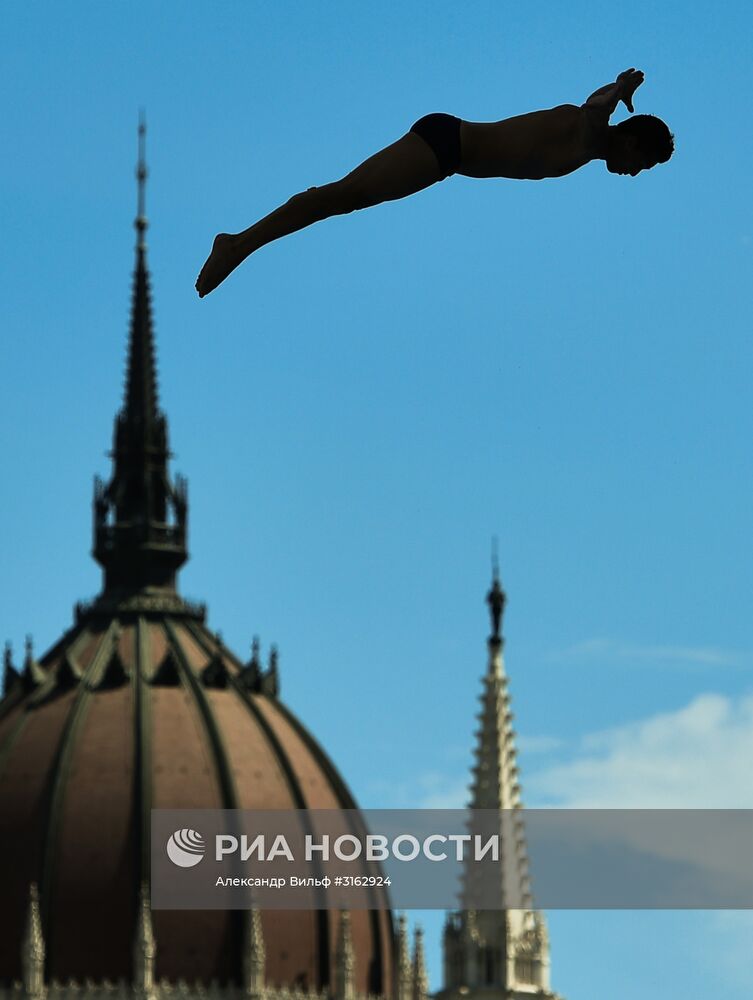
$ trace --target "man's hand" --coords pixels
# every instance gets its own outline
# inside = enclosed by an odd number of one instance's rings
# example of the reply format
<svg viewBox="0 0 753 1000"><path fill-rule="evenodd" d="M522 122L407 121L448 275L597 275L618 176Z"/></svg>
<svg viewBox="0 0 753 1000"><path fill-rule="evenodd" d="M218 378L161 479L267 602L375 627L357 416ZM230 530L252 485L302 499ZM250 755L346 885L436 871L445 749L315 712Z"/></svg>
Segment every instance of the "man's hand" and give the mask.
<svg viewBox="0 0 753 1000"><path fill-rule="evenodd" d="M621 73L614 82L599 89L588 98L585 106L605 112L610 117L621 100L631 114L634 110L631 96L644 80L644 72L631 68Z"/></svg>
<svg viewBox="0 0 753 1000"><path fill-rule="evenodd" d="M616 82L619 86L619 100L622 100L630 113L634 112L632 97L635 91L644 81L644 72L631 68L618 75Z"/></svg>

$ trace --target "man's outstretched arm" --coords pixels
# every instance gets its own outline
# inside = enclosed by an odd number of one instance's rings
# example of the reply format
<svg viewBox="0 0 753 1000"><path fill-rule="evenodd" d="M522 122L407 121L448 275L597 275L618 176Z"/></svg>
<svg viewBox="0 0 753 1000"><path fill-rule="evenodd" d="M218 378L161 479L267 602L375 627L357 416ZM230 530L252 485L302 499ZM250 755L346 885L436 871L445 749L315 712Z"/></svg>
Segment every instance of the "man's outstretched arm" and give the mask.
<svg viewBox="0 0 753 1000"><path fill-rule="evenodd" d="M619 74L614 82L600 88L589 97L583 106L603 111L609 117L616 109L619 102L623 100L630 114L634 112L632 97L636 89L640 86L644 79L644 75L642 71L631 68Z"/></svg>

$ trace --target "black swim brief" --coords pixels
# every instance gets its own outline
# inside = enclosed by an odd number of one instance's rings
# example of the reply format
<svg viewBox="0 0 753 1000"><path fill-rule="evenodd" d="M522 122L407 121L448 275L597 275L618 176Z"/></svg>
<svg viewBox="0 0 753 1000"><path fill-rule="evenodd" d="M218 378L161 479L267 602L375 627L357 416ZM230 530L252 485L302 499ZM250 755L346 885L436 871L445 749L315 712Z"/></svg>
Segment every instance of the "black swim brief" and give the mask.
<svg viewBox="0 0 753 1000"><path fill-rule="evenodd" d="M432 113L421 118L411 126L410 131L418 135L430 146L436 157L443 174L443 179L456 172L460 162L460 127L461 119L445 113Z"/></svg>

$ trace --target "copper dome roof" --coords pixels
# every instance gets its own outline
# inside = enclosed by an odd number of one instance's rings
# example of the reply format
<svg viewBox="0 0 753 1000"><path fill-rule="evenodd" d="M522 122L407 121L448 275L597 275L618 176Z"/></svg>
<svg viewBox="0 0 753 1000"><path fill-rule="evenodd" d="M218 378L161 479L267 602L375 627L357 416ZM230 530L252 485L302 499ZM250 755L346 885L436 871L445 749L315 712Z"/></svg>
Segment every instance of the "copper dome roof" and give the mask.
<svg viewBox="0 0 753 1000"><path fill-rule="evenodd" d="M39 882L50 978L116 979L130 975L139 886L147 862L150 808L356 808L352 798L330 760L304 727L273 693L275 675L241 663L207 628L197 613L176 603L172 612L151 612L144 597L141 608L112 614L94 608L38 664L30 657L0 708L0 981L20 978L21 939L30 883ZM157 911L153 914L158 978L240 981L243 913L218 911ZM320 986L331 981L337 937L335 912L264 912L268 982ZM391 929L388 912L354 911L351 918L358 992L382 992L390 981Z"/></svg>
<svg viewBox="0 0 753 1000"><path fill-rule="evenodd" d="M175 575L186 558L186 484L168 478L167 423L158 405L144 232L143 158L140 163L140 203L126 398L116 421L113 476L95 491L95 556L104 568L103 594L89 606L77 606L75 625L37 663L29 646L24 667L16 669L6 655L5 692L0 708L0 983L21 979L21 942L31 883L38 883L48 979L130 980L141 883L148 878L150 809L155 808L356 808L353 799L335 767L311 735L278 698L276 654L267 670L260 668L257 651L245 666L206 626L203 609L185 603L175 589ZM241 982L246 914L236 911L155 911L156 977L175 981ZM263 912L267 983L322 988L332 983L340 914L331 911ZM372 911L354 911L351 918L357 992L391 994L394 944L387 898L380 894Z"/></svg>

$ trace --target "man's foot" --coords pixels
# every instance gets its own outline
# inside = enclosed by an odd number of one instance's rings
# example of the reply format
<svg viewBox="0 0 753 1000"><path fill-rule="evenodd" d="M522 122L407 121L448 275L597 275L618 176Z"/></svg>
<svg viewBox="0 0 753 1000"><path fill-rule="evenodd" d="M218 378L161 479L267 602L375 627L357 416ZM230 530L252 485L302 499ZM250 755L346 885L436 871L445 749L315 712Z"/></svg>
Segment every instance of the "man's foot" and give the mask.
<svg viewBox="0 0 753 1000"><path fill-rule="evenodd" d="M203 297L215 288L242 262L246 255L240 250L238 236L222 233L217 235L214 241L211 253L202 268L195 285L200 297Z"/></svg>

